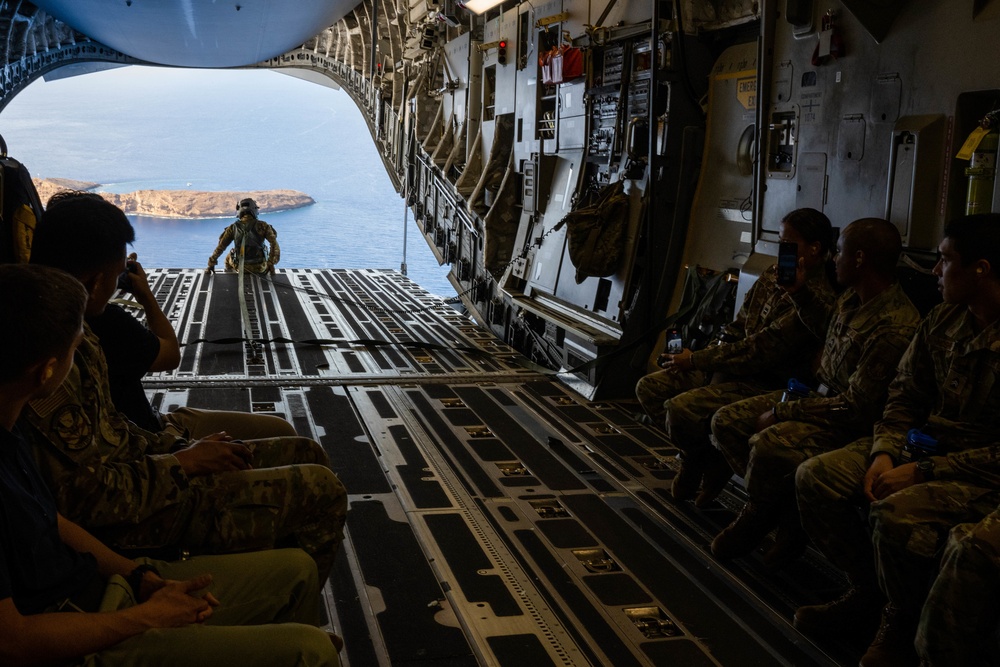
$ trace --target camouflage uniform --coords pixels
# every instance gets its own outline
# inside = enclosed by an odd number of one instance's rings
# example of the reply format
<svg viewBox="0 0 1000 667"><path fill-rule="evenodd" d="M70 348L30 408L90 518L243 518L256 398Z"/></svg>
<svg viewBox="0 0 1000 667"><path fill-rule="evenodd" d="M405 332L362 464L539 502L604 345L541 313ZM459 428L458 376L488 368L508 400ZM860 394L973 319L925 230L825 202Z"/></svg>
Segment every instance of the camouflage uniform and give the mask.
<svg viewBox="0 0 1000 667"><path fill-rule="evenodd" d="M777 267L771 266L754 285L760 292L751 296L762 301L756 329L737 341L694 352L691 359L696 369L706 373L717 372L739 376L743 379L696 388L668 399L665 403L667 432L671 442L689 456L709 446L710 420L717 410L732 403L778 387L790 377L810 378L809 369L823 338L810 330L798 316L792 298L776 284ZM807 283L815 308L819 311L831 309L835 298L822 265L810 272Z"/></svg>
<svg viewBox="0 0 1000 667"><path fill-rule="evenodd" d="M1000 594L1000 511L995 511L977 524L960 524L951 530L939 573L925 602L917 633L916 649L927 665L935 667L994 665L997 661L1000 650L996 634L1000 619L1000 606L996 603Z"/></svg>
<svg viewBox="0 0 1000 667"><path fill-rule="evenodd" d="M238 221L228 225L220 236L218 245L208 260L208 266L212 268L230 243L234 243L234 247L226 257L225 264L227 270L238 271L240 249L245 235L247 237L244 251L246 259L244 266L245 271L255 273L263 273L279 263L280 257L280 248L278 244L276 231L270 224L245 214ZM270 250L265 254L263 244L266 239Z"/></svg>
<svg viewBox="0 0 1000 667"><path fill-rule="evenodd" d="M745 351L729 347L755 337L793 310L792 302L785 298L786 292L776 285L777 266L770 266L751 286L734 321L724 326L717 343L692 354L692 360L697 370L689 372L668 368L646 375L636 385L636 395L645 412L658 424L662 424L666 416L665 402L684 392L707 385L716 370L747 376L747 383L761 386L761 391L774 387L784 379L769 372L768 365L753 369L739 368L740 359L747 357ZM763 348L767 343L762 339L760 344Z"/></svg>
<svg viewBox="0 0 1000 667"><path fill-rule="evenodd" d="M290 544L303 547L316 561L322 577L328 574L341 537L347 506L346 491L328 465L327 457L321 446L308 438L288 437L249 441L256 469L188 477L173 453L188 443L165 433L150 433L123 419L110 400L105 360L96 337L85 324L85 338L77 350L75 364L66 380L52 396L31 402L20 418L24 434L34 445L39 467L55 496L60 512L114 547L152 549L175 546L201 554L265 548Z"/></svg>
<svg viewBox="0 0 1000 667"><path fill-rule="evenodd" d="M896 282L864 305L853 289L846 290L838 299L833 319L826 328L825 310L805 289L794 296L802 322L817 334L825 328L826 337L817 377L822 391L802 399L780 402L781 392L775 392L747 399L719 409L712 420L712 432L732 469L745 477L749 497L762 507L792 496L794 470L801 462L820 453L842 446L870 432L885 403L888 386L919 321L919 313ZM758 417L773 408L778 423L758 433L755 428Z"/></svg>
<svg viewBox="0 0 1000 667"><path fill-rule="evenodd" d="M941 304L922 322L902 359L897 376L891 384L883 419L875 425L874 439L864 439L801 464L795 478L803 526L828 558L846 571L854 586L872 586L876 578L893 606L907 614L918 614L950 528L962 522L977 522L1000 505L1000 380L1000 324L995 323L980 332L965 305ZM908 429L923 426L946 447L946 454L933 457L935 480L911 486L871 505L870 518L875 538L870 542L856 507L863 504L862 483L871 460L877 453L887 453L898 462Z"/></svg>

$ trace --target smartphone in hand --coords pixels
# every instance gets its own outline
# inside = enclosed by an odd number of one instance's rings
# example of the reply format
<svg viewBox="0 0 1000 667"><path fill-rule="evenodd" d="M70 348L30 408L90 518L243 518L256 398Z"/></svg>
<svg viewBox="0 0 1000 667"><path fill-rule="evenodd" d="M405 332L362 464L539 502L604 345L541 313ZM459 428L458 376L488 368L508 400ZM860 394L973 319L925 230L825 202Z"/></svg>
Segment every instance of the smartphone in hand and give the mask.
<svg viewBox="0 0 1000 667"><path fill-rule="evenodd" d="M791 242L780 242L779 245L777 271L777 284L783 286L790 286L795 285L797 277L798 261L797 243Z"/></svg>
<svg viewBox="0 0 1000 667"><path fill-rule="evenodd" d="M676 329L672 329L667 333L666 342L666 347L665 352L672 355L681 353L683 349L683 340L680 331Z"/></svg>

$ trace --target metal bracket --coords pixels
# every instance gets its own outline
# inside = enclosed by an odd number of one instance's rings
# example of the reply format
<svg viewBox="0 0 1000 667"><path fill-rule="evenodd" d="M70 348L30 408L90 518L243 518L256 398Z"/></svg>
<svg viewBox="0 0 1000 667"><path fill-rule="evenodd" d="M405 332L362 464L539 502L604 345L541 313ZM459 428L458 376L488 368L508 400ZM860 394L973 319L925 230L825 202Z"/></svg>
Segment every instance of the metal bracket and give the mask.
<svg viewBox="0 0 1000 667"><path fill-rule="evenodd" d="M502 462L497 462L496 465L504 476L528 476L529 473L526 467L519 461L506 461Z"/></svg>
<svg viewBox="0 0 1000 667"><path fill-rule="evenodd" d="M556 499L545 499L541 500L535 500L529 501L530 506L538 513L541 518L564 518L570 516L567 511Z"/></svg>
<svg viewBox="0 0 1000 667"><path fill-rule="evenodd" d="M535 25L536 28L543 27L564 21L570 17L570 12L562 12L554 15L542 18L536 20Z"/></svg>
<svg viewBox="0 0 1000 667"><path fill-rule="evenodd" d="M678 636L681 632L674 623L658 606L627 608L623 610L629 619L645 637L652 639Z"/></svg>
<svg viewBox="0 0 1000 667"><path fill-rule="evenodd" d="M604 549L598 548L592 549L574 549L573 553L585 568L590 572L599 573L617 571L621 569L615 561Z"/></svg>

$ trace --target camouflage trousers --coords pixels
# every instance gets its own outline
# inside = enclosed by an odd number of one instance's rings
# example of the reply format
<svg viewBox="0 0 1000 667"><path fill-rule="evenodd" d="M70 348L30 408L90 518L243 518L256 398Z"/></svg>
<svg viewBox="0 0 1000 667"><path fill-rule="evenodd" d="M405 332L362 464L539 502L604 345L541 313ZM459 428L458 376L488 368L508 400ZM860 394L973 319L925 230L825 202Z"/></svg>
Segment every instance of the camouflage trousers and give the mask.
<svg viewBox="0 0 1000 667"><path fill-rule="evenodd" d="M932 582L938 571L941 555L952 527L962 523L978 522L995 510L1000 502L1000 490L956 480L935 480L905 488L871 505L870 517L879 583L893 606L915 617L923 606Z"/></svg>
<svg viewBox="0 0 1000 667"><path fill-rule="evenodd" d="M977 524L960 524L951 530L938 575L925 602L917 632L916 647L922 659L932 667L949 667L953 665L984 666L995 664L1000 654L997 632L1000 625L1000 606L996 602L1000 594L1000 511L995 511Z"/></svg>
<svg viewBox="0 0 1000 667"><path fill-rule="evenodd" d="M253 469L190 478L192 500L182 517L172 514L162 518L155 516L116 536L115 543L126 548L141 548L171 544L195 554L227 553L290 546L300 547L315 559L322 581L329 575L335 555L343 536L342 530L347 510L347 492L329 466L328 457L320 445L311 439L300 437L286 437L249 441L245 443L253 450Z"/></svg>
<svg viewBox="0 0 1000 667"><path fill-rule="evenodd" d="M666 401L666 431L671 442L687 456L697 456L711 445L709 438L711 426L711 421L717 410L737 401L759 395L766 392L767 388L756 382L733 381L709 385L684 392Z"/></svg>
<svg viewBox="0 0 1000 667"><path fill-rule="evenodd" d="M225 432L235 439L248 440L295 436L296 432L293 426L287 421L275 415L237 411L209 410L186 407L181 407L176 410L160 414L163 430L173 435L190 440L197 440L218 432Z"/></svg>
<svg viewBox="0 0 1000 667"><path fill-rule="evenodd" d="M803 527L813 543L830 562L844 571L853 586L873 591L877 589L871 538L867 528L868 502L863 493L863 480L868 468L872 438L862 438L843 447L808 459L799 465L795 473L797 503Z"/></svg>
<svg viewBox="0 0 1000 667"><path fill-rule="evenodd" d="M646 375L639 380L635 389L635 394L644 411L656 425L663 426L665 421L666 413L665 403L679 394L708 384L709 378L703 373L698 371L688 372L679 371L672 368L667 368Z"/></svg>
<svg viewBox="0 0 1000 667"><path fill-rule="evenodd" d="M762 506L781 501L791 501L794 497L794 475L797 467L809 458L840 447L854 439L856 434L801 422L779 422L759 432L756 431L758 418L764 413L769 412L781 398L783 392L776 391L735 402L718 410L711 421L711 431L719 448L735 473L744 477L747 491L751 499Z"/></svg>
<svg viewBox="0 0 1000 667"><path fill-rule="evenodd" d="M204 623L181 627L149 630L77 662L88 667L172 667L176 665L207 667L229 664L245 667L271 667L275 665L300 665L304 667L337 667L341 663L327 633L314 626L319 624L319 590L322 582L310 557L297 548L263 552L199 557L173 562L142 560L154 564L166 579L184 580L209 572L213 578L208 588L222 603ZM99 611L109 612L135 607L131 588L119 575L110 577Z"/></svg>

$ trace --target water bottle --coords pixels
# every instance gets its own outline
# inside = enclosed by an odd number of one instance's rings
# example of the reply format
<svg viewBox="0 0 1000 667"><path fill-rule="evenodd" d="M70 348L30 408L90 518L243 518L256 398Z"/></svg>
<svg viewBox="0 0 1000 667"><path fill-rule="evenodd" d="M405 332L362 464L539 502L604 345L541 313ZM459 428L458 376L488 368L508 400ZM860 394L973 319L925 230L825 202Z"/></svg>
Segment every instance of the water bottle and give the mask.
<svg viewBox="0 0 1000 667"><path fill-rule="evenodd" d="M937 439L920 429L912 429L908 431L906 441L900 456L901 462L912 462L926 457L938 455L940 452L940 444Z"/></svg>
<svg viewBox="0 0 1000 667"><path fill-rule="evenodd" d="M786 389L783 393L781 398L781 402L786 402L808 397L812 391L808 386L794 378L789 378Z"/></svg>

